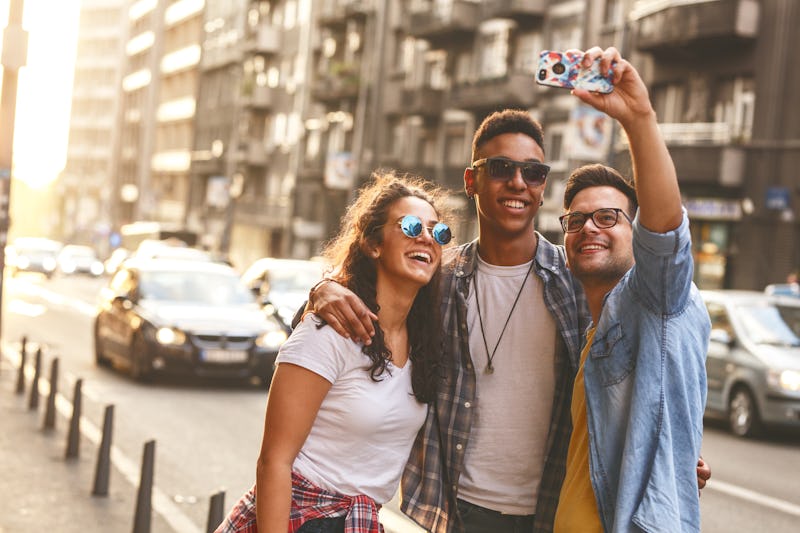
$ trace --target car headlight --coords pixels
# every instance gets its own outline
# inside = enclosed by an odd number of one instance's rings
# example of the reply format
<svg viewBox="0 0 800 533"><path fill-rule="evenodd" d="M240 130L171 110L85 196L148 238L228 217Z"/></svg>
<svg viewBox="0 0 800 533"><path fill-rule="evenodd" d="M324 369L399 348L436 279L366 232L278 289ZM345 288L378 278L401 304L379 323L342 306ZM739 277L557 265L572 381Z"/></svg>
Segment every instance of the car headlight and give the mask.
<svg viewBox="0 0 800 533"><path fill-rule="evenodd" d="M776 371L778 370L770 370L767 375L768 384L775 389L791 392L796 392L800 391L800 371L792 370Z"/></svg>
<svg viewBox="0 0 800 533"><path fill-rule="evenodd" d="M285 331L281 329L266 332L259 335L256 339L255 343L258 347L277 350L288 337Z"/></svg>
<svg viewBox="0 0 800 533"><path fill-rule="evenodd" d="M156 339L160 344L167 345L183 345L186 341L186 336L183 331L169 327L162 327L157 330L156 335Z"/></svg>

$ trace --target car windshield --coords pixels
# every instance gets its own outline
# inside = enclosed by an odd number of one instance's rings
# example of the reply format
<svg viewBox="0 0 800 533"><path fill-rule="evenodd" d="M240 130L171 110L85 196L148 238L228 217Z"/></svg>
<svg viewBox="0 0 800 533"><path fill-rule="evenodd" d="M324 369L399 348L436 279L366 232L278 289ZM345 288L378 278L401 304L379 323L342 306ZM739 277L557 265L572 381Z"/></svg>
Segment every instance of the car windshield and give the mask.
<svg viewBox="0 0 800 533"><path fill-rule="evenodd" d="M787 307L782 308L772 305L762 306L739 306L739 312L742 324L747 334L755 343L782 346L800 346L800 308L794 309Z"/></svg>
<svg viewBox="0 0 800 533"><path fill-rule="evenodd" d="M269 273L269 281L270 291L281 292L286 292L299 291L306 292L320 280L321 276L321 269L311 269L271 270Z"/></svg>
<svg viewBox="0 0 800 533"><path fill-rule="evenodd" d="M253 296L235 274L229 274L222 272L198 271L147 271L141 273L140 292L142 298L146 299L187 303L199 303L213 305L240 305L250 303L255 303Z"/></svg>

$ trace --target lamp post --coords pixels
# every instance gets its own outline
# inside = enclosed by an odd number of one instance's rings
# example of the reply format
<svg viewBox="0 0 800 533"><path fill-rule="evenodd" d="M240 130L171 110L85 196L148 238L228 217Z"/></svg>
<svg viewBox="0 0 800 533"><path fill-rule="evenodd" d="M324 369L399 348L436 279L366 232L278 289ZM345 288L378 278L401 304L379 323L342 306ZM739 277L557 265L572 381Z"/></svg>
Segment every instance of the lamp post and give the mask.
<svg viewBox="0 0 800 533"><path fill-rule="evenodd" d="M236 201L241 195L243 191L244 181L244 176L238 172L231 176L228 186L228 201L226 206L223 232L220 241L220 253L227 255L230 250L231 233L233 225Z"/></svg>
<svg viewBox="0 0 800 533"><path fill-rule="evenodd" d="M11 193L12 161L18 75L18 69L25 65L27 55L28 33L22 28L23 0L11 0L9 4L9 13L7 25L3 32L2 64L3 73L0 114L0 333L2 329L2 304L4 280L3 275L5 264L5 250L10 222L9 212Z"/></svg>

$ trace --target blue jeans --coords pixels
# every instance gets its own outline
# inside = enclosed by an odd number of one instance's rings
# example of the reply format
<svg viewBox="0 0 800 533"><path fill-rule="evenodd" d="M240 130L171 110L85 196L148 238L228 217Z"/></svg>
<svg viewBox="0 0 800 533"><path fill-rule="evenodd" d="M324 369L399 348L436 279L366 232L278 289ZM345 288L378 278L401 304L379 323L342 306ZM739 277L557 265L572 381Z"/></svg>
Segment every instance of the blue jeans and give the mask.
<svg viewBox="0 0 800 533"><path fill-rule="evenodd" d="M296 533L344 533L344 527L345 517L337 517L335 518L323 518L306 521Z"/></svg>
<svg viewBox="0 0 800 533"><path fill-rule="evenodd" d="M534 515L511 515L505 514L479 506L470 503L460 499L457 500L459 514L463 523L465 533L532 533L533 527Z"/></svg>

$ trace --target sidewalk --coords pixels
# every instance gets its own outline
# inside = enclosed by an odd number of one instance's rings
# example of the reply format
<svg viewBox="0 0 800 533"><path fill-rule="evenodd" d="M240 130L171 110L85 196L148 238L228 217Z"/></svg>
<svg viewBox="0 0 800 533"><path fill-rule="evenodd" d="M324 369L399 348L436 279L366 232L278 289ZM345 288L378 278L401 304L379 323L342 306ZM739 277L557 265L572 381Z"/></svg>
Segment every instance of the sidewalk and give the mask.
<svg viewBox="0 0 800 533"><path fill-rule="evenodd" d="M103 533L132 532L138 487L131 483L111 463L108 496L100 497L92 496L99 444L81 434L80 458L65 460L72 405L72 390L58 394L57 404L69 403L68 410L57 409L54 430L43 430L49 391L48 368L43 368L40 378L38 408L31 410L29 406L34 364L30 352L27 363L24 394L16 394L19 362L19 353L6 347L0 358L0 465L0 533ZM423 531L401 516L395 499L381 510L381 519L387 533L418 533ZM154 496L151 533L185 533L190 530L183 527L172 527L169 521L155 510L159 505ZM63 381L59 380L59 391L63 391ZM97 426L102 421L93 421Z"/></svg>
<svg viewBox="0 0 800 533"><path fill-rule="evenodd" d="M54 533L132 532L136 505L137 490L111 467L108 496L100 497L92 496L98 451L98 447L82 436L80 444L80 458L65 460L69 420L57 412L54 430L43 430L49 387L45 375L40 378L40 393L38 409L29 409L32 368L26 378L24 394L16 394L19 354L3 354L0 363L0 486L0 533L50 532ZM153 512L151 530L155 533L172 531L168 524Z"/></svg>

